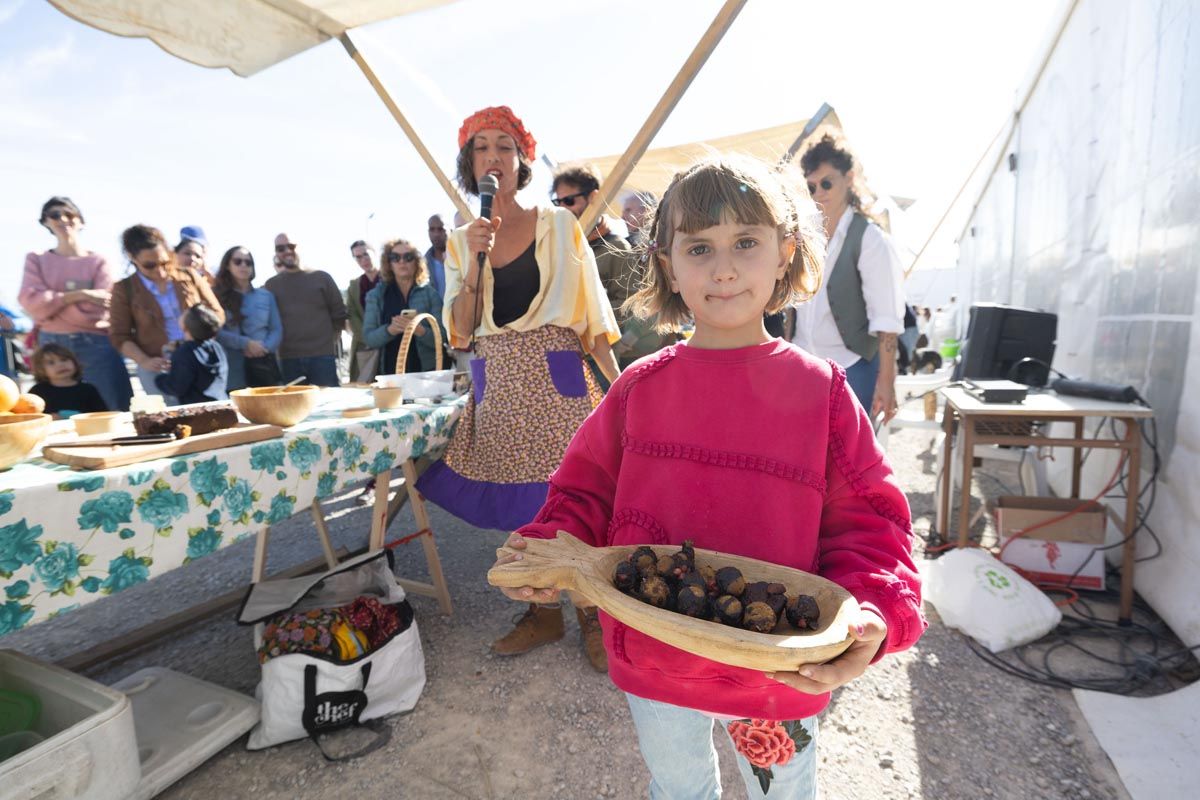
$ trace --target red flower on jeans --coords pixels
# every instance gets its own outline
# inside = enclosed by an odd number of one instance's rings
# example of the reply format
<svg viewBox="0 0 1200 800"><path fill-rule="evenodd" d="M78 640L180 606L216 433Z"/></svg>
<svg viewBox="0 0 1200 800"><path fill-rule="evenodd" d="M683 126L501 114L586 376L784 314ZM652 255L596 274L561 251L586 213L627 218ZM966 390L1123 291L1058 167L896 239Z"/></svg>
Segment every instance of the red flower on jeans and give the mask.
<svg viewBox="0 0 1200 800"><path fill-rule="evenodd" d="M792 737L779 721L755 719L747 721L736 721L729 723L728 729L736 750L748 760L752 766L764 769L777 765L786 765L796 753L796 745Z"/></svg>

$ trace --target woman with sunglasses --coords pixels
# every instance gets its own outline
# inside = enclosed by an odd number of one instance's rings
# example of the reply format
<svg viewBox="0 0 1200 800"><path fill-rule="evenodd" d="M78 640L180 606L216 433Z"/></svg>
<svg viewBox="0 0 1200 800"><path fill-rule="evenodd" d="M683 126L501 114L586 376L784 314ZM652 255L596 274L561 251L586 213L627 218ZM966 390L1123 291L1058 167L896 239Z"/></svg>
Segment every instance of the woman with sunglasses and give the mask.
<svg viewBox="0 0 1200 800"><path fill-rule="evenodd" d="M112 270L102 255L82 249L77 239L85 221L79 209L68 197L53 197L44 204L39 221L57 240L57 246L42 253L28 253L18 300L36 325L38 346L53 344L64 346L75 355L82 369L81 380L96 386L109 410L128 410L133 389L124 362L109 340L110 318L109 308L113 278Z"/></svg>
<svg viewBox="0 0 1200 800"><path fill-rule="evenodd" d="M898 412L895 387L898 335L904 331L903 269L894 246L870 209L874 196L867 187L857 158L842 137L827 133L802 155L800 163L811 196L821 210L827 242L825 279L814 299L797 307L794 343L814 354L835 361L846 370L848 384L873 421L881 414L884 424Z"/></svg>
<svg viewBox="0 0 1200 800"><path fill-rule="evenodd" d="M432 465L417 484L423 495L476 527L511 531L531 521L547 500L550 474L557 468L574 433L601 399L600 387L583 360L590 354L610 382L620 374L611 347L621 336L587 240L574 215L566 207L523 207L516 194L530 183L537 144L508 106L486 108L470 116L459 129L458 183L468 194L479 195L479 181L490 175L498 185L490 220L482 217L454 231L448 241L445 264L446 291L444 320L455 349L476 348L471 367L473 390L443 459ZM531 605L511 632L491 644L496 654L515 655L562 638L564 629L562 608ZM594 613L585 622L585 643L598 642Z"/></svg>
<svg viewBox="0 0 1200 800"><path fill-rule="evenodd" d="M379 267L381 282L367 293L363 322L363 340L368 348L381 350L381 359L378 365L379 374L396 372L399 348L405 333L412 327L415 313L429 313L439 320L444 300L429 282L428 271L422 255L408 240L398 239L386 242L382 247ZM423 323L414 333L414 345L409 348L403 371L408 372L432 371L436 365L435 335L444 339L445 332L439 321L438 331L431 331L429 324Z"/></svg>
<svg viewBox="0 0 1200 800"><path fill-rule="evenodd" d="M122 233L123 249L136 272L114 285L112 294L110 339L119 352L137 364L139 377L147 394L162 395L154 379L170 369L169 355L174 346L185 338L179 321L184 311L195 305L205 305L214 311L223 325L224 313L208 282L193 271L180 268L161 231L145 225L135 225ZM175 405L176 398L163 395L168 405Z"/></svg>
<svg viewBox="0 0 1200 800"><path fill-rule="evenodd" d="M225 323L216 336L225 351L228 365L227 390L251 387L279 385L282 381L276 355L282 336L282 323L274 296L264 289L252 286L256 274L253 257L246 247L236 246L226 251L221 258L213 289L226 315Z"/></svg>

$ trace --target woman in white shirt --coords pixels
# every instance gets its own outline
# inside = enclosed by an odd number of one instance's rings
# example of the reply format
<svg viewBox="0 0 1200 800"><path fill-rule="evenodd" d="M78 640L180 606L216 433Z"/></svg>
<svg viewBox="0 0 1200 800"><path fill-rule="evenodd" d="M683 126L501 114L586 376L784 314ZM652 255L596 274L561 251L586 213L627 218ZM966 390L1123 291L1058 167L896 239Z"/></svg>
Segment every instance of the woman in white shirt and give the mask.
<svg viewBox="0 0 1200 800"><path fill-rule="evenodd" d="M825 276L818 294L810 301L798 307L794 343L816 355L833 360L846 370L847 380L857 398L873 420L882 413L884 423L892 419L897 409L895 382L897 363L897 336L904 331L903 269L890 239L870 212L872 196L864 184L857 159L841 136L826 134L806 151L800 161L810 193L822 212L827 243Z"/></svg>

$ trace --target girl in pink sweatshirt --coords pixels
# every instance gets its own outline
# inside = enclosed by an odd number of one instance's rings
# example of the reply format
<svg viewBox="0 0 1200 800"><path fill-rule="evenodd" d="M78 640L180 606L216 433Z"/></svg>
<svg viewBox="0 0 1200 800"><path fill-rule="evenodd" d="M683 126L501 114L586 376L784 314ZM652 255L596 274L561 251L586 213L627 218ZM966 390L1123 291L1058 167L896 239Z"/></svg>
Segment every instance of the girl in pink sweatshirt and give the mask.
<svg viewBox="0 0 1200 800"><path fill-rule="evenodd" d="M681 543L691 538L697 547L743 555L816 573L847 588L862 608L850 631L855 641L844 654L826 664L774 675L720 664L668 646L600 613L611 678L627 694L641 749L652 777L650 797L718 798L721 786L711 732L714 718L731 734L750 797L813 798L817 715L829 704L829 692L862 674L876 659L914 644L926 625L920 610L919 579L911 557L912 530L908 504L840 367L766 334L762 315L812 297L820 281L822 244L802 217L795 182L757 160L708 159L675 176L649 224L645 283L629 304L634 311L673 328L691 318L696 326L690 341L664 349L629 366L577 433L551 482L547 501L534 521L509 537L509 545L520 551L525 537L552 538L562 529L595 546ZM504 590L511 599L553 603L557 592L538 587Z"/></svg>

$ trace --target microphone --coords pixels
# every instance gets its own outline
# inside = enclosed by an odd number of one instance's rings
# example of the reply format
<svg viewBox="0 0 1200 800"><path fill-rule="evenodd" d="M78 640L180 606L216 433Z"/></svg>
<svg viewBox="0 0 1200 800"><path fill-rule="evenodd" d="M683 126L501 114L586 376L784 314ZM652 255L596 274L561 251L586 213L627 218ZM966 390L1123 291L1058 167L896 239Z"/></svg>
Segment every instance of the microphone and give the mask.
<svg viewBox="0 0 1200 800"><path fill-rule="evenodd" d="M490 220L492 216L492 208L494 196L498 190L498 183L494 175L486 174L477 181L481 204L480 216ZM478 264L482 270L486 256L486 253L480 252L478 255Z"/></svg>

